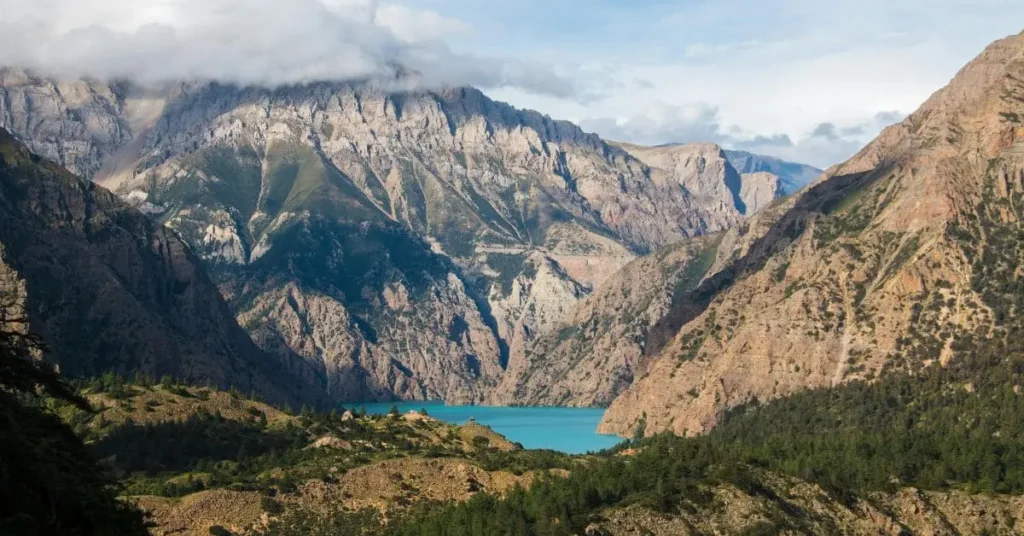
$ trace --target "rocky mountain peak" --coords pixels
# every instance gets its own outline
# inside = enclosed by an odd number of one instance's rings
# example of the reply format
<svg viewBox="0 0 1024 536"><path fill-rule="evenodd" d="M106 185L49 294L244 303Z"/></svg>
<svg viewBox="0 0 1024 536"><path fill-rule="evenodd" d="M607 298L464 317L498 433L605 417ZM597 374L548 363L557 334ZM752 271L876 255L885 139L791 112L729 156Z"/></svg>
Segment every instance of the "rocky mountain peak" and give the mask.
<svg viewBox="0 0 1024 536"><path fill-rule="evenodd" d="M732 217L737 220L739 216L751 214L755 211L748 209L742 195L742 178L726 157L725 153L719 145L708 143L697 143L693 144L677 144L648 147L629 144L619 144L621 148L651 168L653 180L683 185L702 205L712 206L726 217Z"/></svg>

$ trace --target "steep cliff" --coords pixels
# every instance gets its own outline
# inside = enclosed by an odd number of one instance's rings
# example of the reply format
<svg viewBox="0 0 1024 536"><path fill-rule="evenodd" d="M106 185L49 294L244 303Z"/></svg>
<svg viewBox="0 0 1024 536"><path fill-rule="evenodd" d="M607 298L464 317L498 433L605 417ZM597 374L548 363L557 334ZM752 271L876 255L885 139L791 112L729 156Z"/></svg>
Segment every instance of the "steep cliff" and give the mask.
<svg viewBox="0 0 1024 536"><path fill-rule="evenodd" d="M512 363L500 385L489 398L489 402L500 405L605 406L632 383L636 372L642 364L648 329L666 314L674 295L688 290L701 281L714 262L720 237L702 237L678 243L651 255L638 258L620 270L594 293L584 299L553 329L549 329L525 350L524 359Z"/></svg>

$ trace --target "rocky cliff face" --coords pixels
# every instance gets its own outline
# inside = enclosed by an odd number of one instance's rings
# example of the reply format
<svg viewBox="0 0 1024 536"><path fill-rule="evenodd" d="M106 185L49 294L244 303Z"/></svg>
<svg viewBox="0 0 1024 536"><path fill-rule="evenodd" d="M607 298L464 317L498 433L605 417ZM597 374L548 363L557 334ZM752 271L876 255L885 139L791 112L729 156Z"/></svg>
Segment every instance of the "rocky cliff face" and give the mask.
<svg viewBox="0 0 1024 536"><path fill-rule="evenodd" d="M593 294L580 301L554 329L548 329L527 348L522 359L512 363L500 386L489 398L489 402L500 405L605 406L632 383L635 373L642 364L648 329L666 314L674 294L690 288L701 280L714 261L719 238L703 237L678 243L655 254L638 258L620 270Z"/></svg>
<svg viewBox="0 0 1024 536"><path fill-rule="evenodd" d="M768 194L772 196L781 195L778 177L768 172L746 176L755 184L748 184L726 157L725 153L719 146L712 144L685 144L648 147L619 143L620 147L650 167L655 175L682 185L694 195L701 205L719 213L722 218L731 218L733 222L738 221L735 214L750 215L757 211L754 207L748 207L743 192L747 190L749 199L756 203L763 200L754 191L760 190L760 195Z"/></svg>
<svg viewBox="0 0 1024 536"><path fill-rule="evenodd" d="M807 388L831 386L854 379L869 379L892 370L913 371L931 362L946 363L970 354L960 342L980 333L999 334L999 318L1020 313L998 281L1013 281L1021 276L1021 198L1024 188L1024 36L1013 36L992 45L906 120L889 128L850 161L833 168L797 198L744 253L680 299L651 332L647 350L655 360L640 379L612 404L600 429L625 435L644 419L647 433L668 429L680 433L699 433L713 426L727 408L755 399L766 400Z"/></svg>
<svg viewBox="0 0 1024 536"><path fill-rule="evenodd" d="M675 148L662 169L571 125L497 103L472 89L390 95L369 86L326 84L270 90L187 84L171 88L143 89L129 83L53 82L13 70L0 71L0 120L36 150L96 180L180 234L206 262L241 323L266 350L303 356L328 382L333 396L343 400L393 397L478 402L500 381L506 367L522 367L529 346L563 320L576 304L632 259L685 238L731 227L779 190L766 175L745 184L715 146Z"/></svg>
<svg viewBox="0 0 1024 536"><path fill-rule="evenodd" d="M645 362L643 356L648 330L666 314L673 299L700 283L716 263L720 264L733 252L718 248L723 236L686 240L628 264L580 303L552 329L544 330L517 360L513 361L499 388L487 400L496 404L606 406L630 384ZM739 222L741 213L754 213L781 196L778 177L765 171L741 176L730 164L721 148L712 144L677 145L657 147L616 144L647 165L656 179L683 185L703 206L716 208L723 217Z"/></svg>
<svg viewBox="0 0 1024 536"><path fill-rule="evenodd" d="M747 255L793 205L794 199L777 200L770 206L727 231L682 241L651 255L640 257L624 267L591 295L581 301L561 323L537 339L519 366L510 367L500 385L488 399L495 404L607 406L647 370L654 353L649 348L652 337L657 341L678 302L689 299L704 281L730 268L736 260Z"/></svg>
<svg viewBox="0 0 1024 536"><path fill-rule="evenodd" d="M206 382L258 392L269 400L292 403L324 400L321 377L294 355L276 359L258 349L235 321L232 314L188 247L173 232L154 223L101 187L78 178L32 154L0 128L0 275L0 292L28 318L30 328L45 339L50 357L67 376L96 375L110 370L129 376L138 371L158 377L165 374L201 383Z"/></svg>

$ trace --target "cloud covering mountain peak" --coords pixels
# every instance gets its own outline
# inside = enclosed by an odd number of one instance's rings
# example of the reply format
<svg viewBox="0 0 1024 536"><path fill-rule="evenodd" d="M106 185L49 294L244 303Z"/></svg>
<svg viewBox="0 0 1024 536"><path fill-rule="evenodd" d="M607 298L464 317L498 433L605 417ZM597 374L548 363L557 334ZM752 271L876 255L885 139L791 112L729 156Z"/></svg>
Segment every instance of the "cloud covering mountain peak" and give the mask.
<svg viewBox="0 0 1024 536"><path fill-rule="evenodd" d="M0 0L0 63L64 77L126 78L149 84L189 79L212 80L243 85L275 86L326 80L396 80L409 71L417 73L416 83L423 86L472 85L486 88L509 87L562 98L583 98L590 90L555 65L453 52L444 39L473 30L468 24L433 12L369 0L154 0L142 3L125 0L39 0L30 4L20 0Z"/></svg>

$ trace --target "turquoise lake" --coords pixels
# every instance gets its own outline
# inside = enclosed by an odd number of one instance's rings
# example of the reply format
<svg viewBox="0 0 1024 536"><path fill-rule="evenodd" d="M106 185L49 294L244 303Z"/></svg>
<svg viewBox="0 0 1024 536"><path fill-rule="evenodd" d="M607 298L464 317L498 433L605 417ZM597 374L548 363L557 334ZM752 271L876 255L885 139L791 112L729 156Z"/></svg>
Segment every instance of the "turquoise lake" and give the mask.
<svg viewBox="0 0 1024 536"><path fill-rule="evenodd" d="M620 437L597 434L596 429L604 413L604 409L544 407L448 406L441 402L387 402L350 405L351 408L365 407L369 414L386 414L395 405L403 413L413 410L426 409L430 416L453 424L464 424L471 418L529 449L548 449L573 454L580 454L612 447L622 441Z"/></svg>

